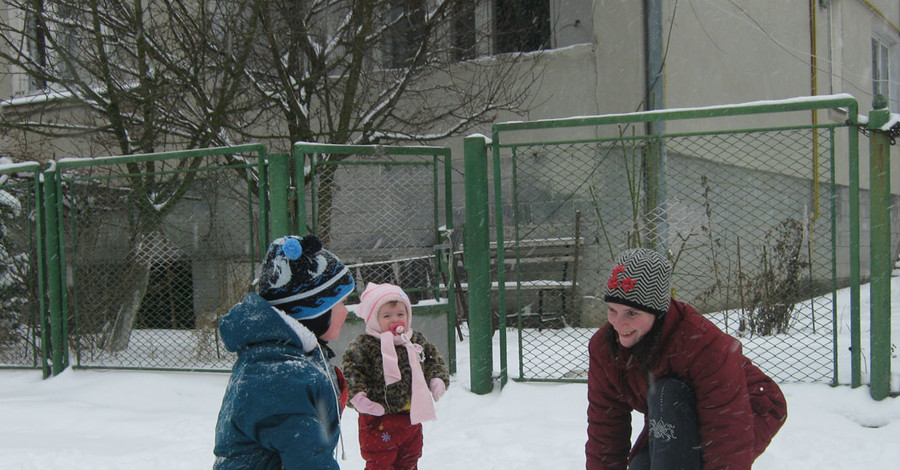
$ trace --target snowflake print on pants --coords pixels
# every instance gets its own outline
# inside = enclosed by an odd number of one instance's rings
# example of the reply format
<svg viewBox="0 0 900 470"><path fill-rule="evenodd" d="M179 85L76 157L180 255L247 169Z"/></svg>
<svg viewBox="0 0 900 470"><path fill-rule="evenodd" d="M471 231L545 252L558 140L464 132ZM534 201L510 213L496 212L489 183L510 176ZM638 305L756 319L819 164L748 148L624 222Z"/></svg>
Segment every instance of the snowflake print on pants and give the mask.
<svg viewBox="0 0 900 470"><path fill-rule="evenodd" d="M650 419L650 427L649 432L654 438L664 440L665 442L675 439L675 430L674 425L666 423L661 420Z"/></svg>
<svg viewBox="0 0 900 470"><path fill-rule="evenodd" d="M388 443L391 439L391 437L389 433L385 432L383 432L381 436L381 440L386 443L387 441Z"/></svg>

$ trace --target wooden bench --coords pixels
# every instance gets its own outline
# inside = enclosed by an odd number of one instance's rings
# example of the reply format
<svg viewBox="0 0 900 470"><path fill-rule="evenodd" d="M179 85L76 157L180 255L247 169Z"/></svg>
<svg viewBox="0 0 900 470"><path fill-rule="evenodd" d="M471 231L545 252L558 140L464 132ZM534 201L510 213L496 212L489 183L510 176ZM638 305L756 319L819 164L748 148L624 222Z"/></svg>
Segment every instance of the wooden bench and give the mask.
<svg viewBox="0 0 900 470"><path fill-rule="evenodd" d="M574 301L578 284L578 269L579 253L584 240L580 237L550 237L508 241L504 243L504 291L511 294L531 292L536 298L536 308L529 308L517 311L518 299L508 294L506 318L524 318L526 322L541 329L546 325L565 326L569 324L567 317ZM447 279L434 280L436 256L410 250L410 257L392 258L389 253L366 253L365 257L348 254L347 266L353 275L361 292L367 282L383 283L388 282L403 286L413 301L432 299L440 293L432 290L436 285L438 291L445 290ZM467 298L468 285L461 251L456 250L456 289L459 308L457 321L464 321L468 311ZM492 291L499 292L497 243L491 243ZM558 295L559 304L551 306L549 295Z"/></svg>
<svg viewBox="0 0 900 470"><path fill-rule="evenodd" d="M528 239L504 243L504 289L506 293L533 292L537 295L537 309L520 312L507 309L516 307L516 298L508 298L506 318L522 316L528 320L533 318L538 328L542 329L545 324L553 323L559 326L568 325L566 314L576 294L579 253L583 240L579 237L553 237L555 238ZM492 290L496 292L500 289L497 266L497 243L491 243ZM560 311L546 311L546 295L557 292L560 299ZM457 286L457 291L463 296L468 290L468 284L464 281ZM464 298L461 300L463 311L467 311Z"/></svg>
<svg viewBox="0 0 900 470"><path fill-rule="evenodd" d="M391 283L402 287L407 293L414 304L417 300L436 299L435 286L440 286L440 282L435 279L435 265L436 261L434 253L426 255L414 255L408 257L355 262L351 259L346 265L354 277L357 287L357 293L361 293L368 282L379 283Z"/></svg>
<svg viewBox="0 0 900 470"><path fill-rule="evenodd" d="M536 317L537 325L540 330L549 322L562 327L568 325L567 314L576 294L579 253L584 240L579 237L552 237L537 239L526 239L504 243L504 274L505 288L507 292L524 291L535 291L537 295L537 311L507 313L508 317L522 315ZM545 308L546 295L557 292L560 300L559 311L548 312ZM496 243L491 243L492 265L496 265ZM498 283L494 282L492 288L499 289Z"/></svg>

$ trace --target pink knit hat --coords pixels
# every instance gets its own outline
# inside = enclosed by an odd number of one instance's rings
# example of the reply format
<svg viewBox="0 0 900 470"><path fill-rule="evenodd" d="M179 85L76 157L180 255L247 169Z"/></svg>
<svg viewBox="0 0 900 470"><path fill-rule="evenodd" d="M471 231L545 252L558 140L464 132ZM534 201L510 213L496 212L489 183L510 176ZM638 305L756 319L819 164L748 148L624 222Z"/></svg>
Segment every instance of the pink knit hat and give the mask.
<svg viewBox="0 0 900 470"><path fill-rule="evenodd" d="M378 336L382 332L378 322L377 313L382 306L392 301L397 301L402 303L405 307L407 311L408 324L404 327L411 332L412 308L408 295L398 286L391 284L382 284L368 283L365 290L360 297L360 302L356 308L355 314L366 322L366 333L376 333L372 336Z"/></svg>

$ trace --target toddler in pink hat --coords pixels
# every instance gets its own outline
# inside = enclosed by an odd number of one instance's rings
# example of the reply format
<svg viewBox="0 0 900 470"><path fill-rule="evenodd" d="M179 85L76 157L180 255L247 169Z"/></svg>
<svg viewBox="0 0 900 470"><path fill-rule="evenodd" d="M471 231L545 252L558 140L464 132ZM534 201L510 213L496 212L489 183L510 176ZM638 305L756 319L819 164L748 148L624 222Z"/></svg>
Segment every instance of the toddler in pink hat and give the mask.
<svg viewBox="0 0 900 470"><path fill-rule="evenodd" d="M351 406L359 412L359 439L362 457L367 461L366 469L401 468L415 468L422 453L423 436L421 422L435 419L433 401L439 400L449 384L449 374L443 359L435 346L421 333L412 329L412 308L407 294L398 286L391 284L377 284L369 283L360 298L355 314L366 322L366 333L357 337L344 352L342 368L348 385Z"/></svg>

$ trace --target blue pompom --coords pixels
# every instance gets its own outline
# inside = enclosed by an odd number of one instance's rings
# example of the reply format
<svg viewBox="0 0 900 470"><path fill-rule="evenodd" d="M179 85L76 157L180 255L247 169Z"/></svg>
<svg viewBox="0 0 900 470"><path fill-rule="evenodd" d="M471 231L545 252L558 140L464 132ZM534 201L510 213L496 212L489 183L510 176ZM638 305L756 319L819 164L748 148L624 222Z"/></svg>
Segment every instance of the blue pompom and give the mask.
<svg viewBox="0 0 900 470"><path fill-rule="evenodd" d="M295 260L299 258L303 253L303 249L299 241L295 238L288 238L282 247L282 252L286 258L291 260Z"/></svg>

